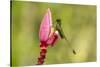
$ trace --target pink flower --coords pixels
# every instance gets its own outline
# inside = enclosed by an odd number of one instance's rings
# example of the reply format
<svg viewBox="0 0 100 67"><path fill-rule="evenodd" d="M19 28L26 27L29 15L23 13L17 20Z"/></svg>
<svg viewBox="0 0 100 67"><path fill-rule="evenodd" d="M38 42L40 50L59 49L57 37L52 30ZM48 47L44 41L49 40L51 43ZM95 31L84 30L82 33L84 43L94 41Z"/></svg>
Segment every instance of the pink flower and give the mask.
<svg viewBox="0 0 100 67"><path fill-rule="evenodd" d="M38 64L43 64L44 62L45 57L47 50L47 48L50 44L52 47L58 38L58 32L51 29L52 27L52 20L50 8L49 7L43 18L40 26L39 34L40 44L41 42L40 47L41 51L40 52L40 56L38 58Z"/></svg>
<svg viewBox="0 0 100 67"><path fill-rule="evenodd" d="M50 9L49 7L45 15L44 16L40 26L39 37L40 41L47 41L49 36L52 24L51 13Z"/></svg>

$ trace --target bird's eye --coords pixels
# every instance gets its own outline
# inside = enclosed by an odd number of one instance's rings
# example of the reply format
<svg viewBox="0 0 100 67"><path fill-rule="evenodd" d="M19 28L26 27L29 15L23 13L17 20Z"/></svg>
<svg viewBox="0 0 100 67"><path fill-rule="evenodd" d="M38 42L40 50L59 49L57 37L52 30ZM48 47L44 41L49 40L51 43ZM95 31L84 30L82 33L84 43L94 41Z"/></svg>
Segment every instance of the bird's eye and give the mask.
<svg viewBox="0 0 100 67"><path fill-rule="evenodd" d="M56 19L57 22L61 22L61 19Z"/></svg>
<svg viewBox="0 0 100 67"><path fill-rule="evenodd" d="M61 26L61 19L56 19L57 24Z"/></svg>

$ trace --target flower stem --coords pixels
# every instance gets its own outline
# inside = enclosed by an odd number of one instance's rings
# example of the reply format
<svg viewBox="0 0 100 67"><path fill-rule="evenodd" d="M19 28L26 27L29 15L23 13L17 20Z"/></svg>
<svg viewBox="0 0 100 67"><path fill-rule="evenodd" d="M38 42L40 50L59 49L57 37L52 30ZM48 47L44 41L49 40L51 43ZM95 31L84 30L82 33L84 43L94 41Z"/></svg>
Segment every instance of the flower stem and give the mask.
<svg viewBox="0 0 100 67"><path fill-rule="evenodd" d="M44 63L44 59L46 58L47 48L48 45L44 42L41 42L40 49L41 49L40 54L40 56L38 58L38 65L40 65Z"/></svg>

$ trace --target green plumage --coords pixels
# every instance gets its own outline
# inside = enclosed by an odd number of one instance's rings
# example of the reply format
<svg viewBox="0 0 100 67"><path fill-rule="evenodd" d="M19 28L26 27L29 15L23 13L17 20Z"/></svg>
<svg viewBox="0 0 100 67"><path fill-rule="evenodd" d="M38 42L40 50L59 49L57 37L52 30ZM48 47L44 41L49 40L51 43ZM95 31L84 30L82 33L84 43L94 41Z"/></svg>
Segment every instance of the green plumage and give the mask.
<svg viewBox="0 0 100 67"><path fill-rule="evenodd" d="M59 19L56 20L55 30L57 30L58 31L61 38L66 40L69 45L69 46L72 50L74 55L75 54L76 54L75 50L73 50L68 40L64 34L64 33L61 26L61 20Z"/></svg>

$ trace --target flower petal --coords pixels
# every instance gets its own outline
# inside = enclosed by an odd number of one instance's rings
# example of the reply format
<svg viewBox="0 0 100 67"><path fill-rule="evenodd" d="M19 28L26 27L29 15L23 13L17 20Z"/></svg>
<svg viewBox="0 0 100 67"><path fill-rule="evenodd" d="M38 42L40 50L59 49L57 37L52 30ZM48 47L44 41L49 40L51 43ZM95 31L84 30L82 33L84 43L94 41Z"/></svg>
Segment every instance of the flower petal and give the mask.
<svg viewBox="0 0 100 67"><path fill-rule="evenodd" d="M58 31L55 31L51 36L51 38L50 36L47 42L47 44L51 44L49 45L53 46L55 42L56 42L59 37Z"/></svg>
<svg viewBox="0 0 100 67"><path fill-rule="evenodd" d="M39 36L40 41L47 41L48 37L49 37L50 31L52 25L52 21L50 8L48 8L48 9L42 20L40 27Z"/></svg>

